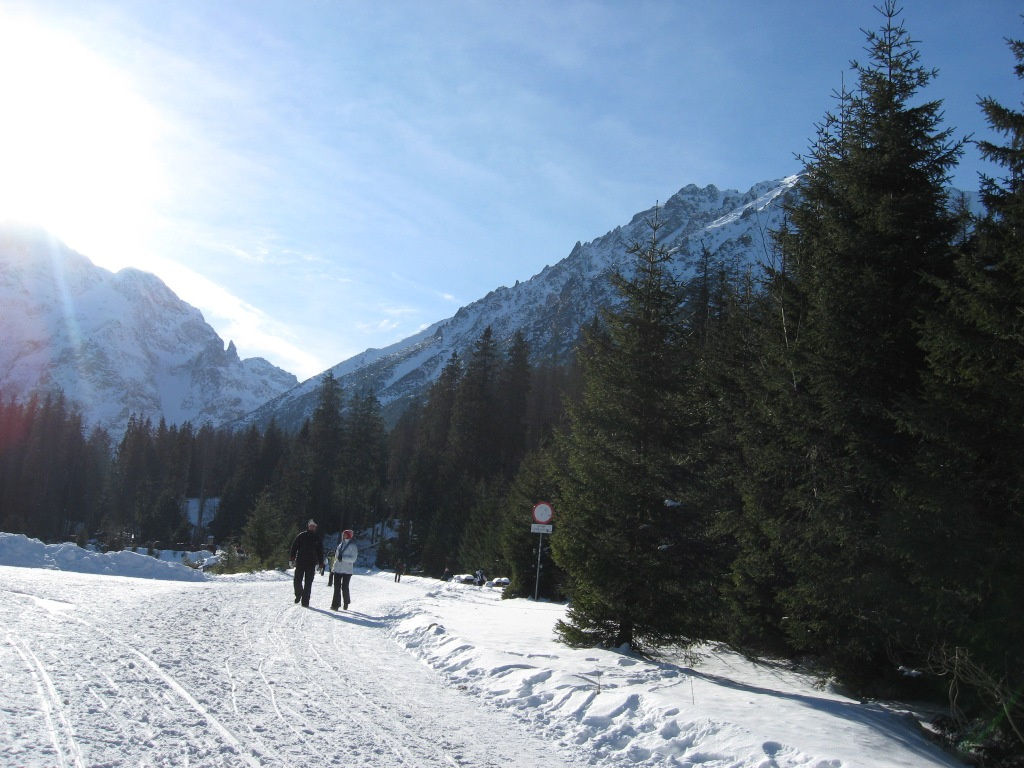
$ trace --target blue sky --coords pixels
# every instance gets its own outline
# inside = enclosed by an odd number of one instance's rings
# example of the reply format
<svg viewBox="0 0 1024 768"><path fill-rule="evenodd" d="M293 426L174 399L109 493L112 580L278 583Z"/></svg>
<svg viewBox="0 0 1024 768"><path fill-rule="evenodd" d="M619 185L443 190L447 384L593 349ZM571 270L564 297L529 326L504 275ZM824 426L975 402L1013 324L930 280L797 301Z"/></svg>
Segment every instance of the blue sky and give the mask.
<svg viewBox="0 0 1024 768"><path fill-rule="evenodd" d="M246 357L261 356L305 379L361 351L399 341L498 287L528 278L568 255L576 240L592 240L690 183L744 191L755 183L792 174L844 79L851 85L850 60L864 58L864 30L879 28L878 0L606 2L397 0L0 0L0 216L37 220L102 267L135 266L158 274ZM947 125L978 138L988 134L976 100L983 94L1020 109L1022 90L1005 37L1024 38L1020 0L904 0L902 20L919 45L923 65L940 70L925 97L943 100ZM981 164L971 146L953 181L975 191Z"/></svg>

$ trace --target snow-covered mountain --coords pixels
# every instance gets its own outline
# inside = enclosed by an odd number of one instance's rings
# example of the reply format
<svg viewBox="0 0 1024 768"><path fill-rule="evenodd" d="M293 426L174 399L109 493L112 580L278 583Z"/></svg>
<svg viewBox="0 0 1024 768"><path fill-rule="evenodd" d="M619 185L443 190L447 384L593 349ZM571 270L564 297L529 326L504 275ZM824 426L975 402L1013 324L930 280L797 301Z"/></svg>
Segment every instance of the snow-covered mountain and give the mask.
<svg viewBox="0 0 1024 768"><path fill-rule="evenodd" d="M329 369L347 391L373 391L391 419L435 380L454 351L463 356L488 325L500 344L509 342L517 329L523 331L535 360L565 359L579 337L580 330L601 308L617 300L609 278L616 269L629 270L627 248L633 241L647 242L651 236L646 222L655 213L653 208L635 215L629 223L585 244L578 242L566 258L524 282L491 291L487 296L458 310L453 317L435 323L418 334L383 349L370 349ZM780 225L782 196L797 182L795 176L757 184L745 193L688 185L661 205L659 241L677 254L675 265L679 278L691 275L696 259L705 247L716 259L752 262L768 258L768 230ZM239 423L265 425L273 417L284 429L296 429L313 410L322 373L268 402Z"/></svg>
<svg viewBox="0 0 1024 768"><path fill-rule="evenodd" d="M220 424L235 420L298 384L296 377L261 358L240 359L232 342L226 345L195 307L183 302L156 276L136 269L123 269L115 274L98 266L42 231L4 223L0 231L0 396L18 399L60 391L81 409L87 424L104 426L117 438L132 414L171 424Z"/></svg>
<svg viewBox="0 0 1024 768"><path fill-rule="evenodd" d="M0 396L6 398L60 391L83 411L87 423L104 426L118 436L132 414L169 423L266 425L273 416L284 429L297 429L314 410L321 374L303 382L259 357L241 361L233 343L225 344L197 309L181 301L157 276L131 268L112 274L40 230L0 224ZM650 238L646 222L654 208L634 215L630 222L586 243L577 243L566 258L522 283L498 288L417 334L384 349L370 349L329 369L348 391L373 391L391 419L433 382L454 351L463 356L488 325L499 344L507 343L518 329L525 334L535 360L565 360L578 338L581 327L617 298L609 278L616 269L629 268L628 245ZM705 247L718 259L751 262L767 257L768 230L779 225L781 196L794 186L795 177L759 183L745 193L688 185L660 206L660 241L677 253L676 268L680 278L692 274L695 260Z"/></svg>

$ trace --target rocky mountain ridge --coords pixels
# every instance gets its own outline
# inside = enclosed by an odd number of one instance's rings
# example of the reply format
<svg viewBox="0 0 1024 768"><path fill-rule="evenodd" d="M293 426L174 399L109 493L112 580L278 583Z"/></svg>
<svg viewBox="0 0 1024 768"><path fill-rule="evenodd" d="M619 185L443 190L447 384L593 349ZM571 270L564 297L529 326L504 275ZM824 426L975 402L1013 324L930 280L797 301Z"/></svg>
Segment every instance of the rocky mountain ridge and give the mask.
<svg viewBox="0 0 1024 768"><path fill-rule="evenodd" d="M132 268L110 273L41 231L0 224L0 335L0 396L21 398L60 391L83 411L87 424L104 426L118 437L131 414L165 422L263 427L273 419L285 430L297 430L314 409L322 373L303 382L261 358L239 359L233 342L226 345L197 309L181 301L157 276ZM373 392L391 423L412 400L424 394L454 352L464 356L488 325L500 346L509 343L517 329L525 335L534 361L568 359L583 327L604 307L618 301L610 279L615 270L629 271L628 245L649 239L647 222L655 212L654 206L590 242L577 242L566 257L525 281L499 288L412 336L383 349L369 349L330 368L347 392ZM705 248L717 260L750 264L769 258L769 230L781 224L781 200L797 181L795 176L759 183L746 192L688 185L658 206L661 243L675 253L674 271L683 279L693 274L697 258Z"/></svg>
<svg viewBox="0 0 1024 768"><path fill-rule="evenodd" d="M488 325L499 345L508 343L519 329L529 343L533 360L565 360L575 345L581 328L603 308L618 300L609 278L616 269L629 270L627 249L632 242L649 240L648 221L655 212L654 207L633 216L629 223L587 243L577 242L566 258L529 279L509 287L498 287L481 299L459 309L453 317L436 322L419 333L384 349L369 349L329 369L347 391L370 391L377 395L390 422L414 399L424 393L454 352L464 355ZM797 176L759 183L746 192L688 185L666 201L657 212L662 225L659 240L676 255L675 270L681 279L691 275L698 256L706 248L715 259L749 264L769 258L769 230L781 224L783 196L793 188ZM266 425L273 418L282 429L296 430L315 408L318 385L326 371L271 400L239 421L238 425Z"/></svg>

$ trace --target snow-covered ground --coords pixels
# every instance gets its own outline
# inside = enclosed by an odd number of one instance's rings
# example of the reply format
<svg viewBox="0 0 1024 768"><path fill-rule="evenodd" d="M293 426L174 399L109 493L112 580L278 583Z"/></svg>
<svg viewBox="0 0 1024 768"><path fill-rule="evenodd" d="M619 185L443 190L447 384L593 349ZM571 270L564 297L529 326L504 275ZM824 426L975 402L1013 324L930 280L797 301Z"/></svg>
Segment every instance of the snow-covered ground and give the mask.
<svg viewBox="0 0 1024 768"><path fill-rule="evenodd" d="M501 599L499 590L406 575L396 584L391 573L361 570L353 579L350 611L331 612L326 577L318 576L310 609L294 604L290 576L276 571L244 576L214 576L138 553L97 554L0 532L0 766L51 768L55 766L283 766L535 768L562 766L615 766L715 768L888 768L962 765L930 743L904 712L818 689L812 680L773 665L755 665L727 652L705 648L700 661L646 660L621 651L567 648L554 640L553 626L566 610L561 604Z"/></svg>

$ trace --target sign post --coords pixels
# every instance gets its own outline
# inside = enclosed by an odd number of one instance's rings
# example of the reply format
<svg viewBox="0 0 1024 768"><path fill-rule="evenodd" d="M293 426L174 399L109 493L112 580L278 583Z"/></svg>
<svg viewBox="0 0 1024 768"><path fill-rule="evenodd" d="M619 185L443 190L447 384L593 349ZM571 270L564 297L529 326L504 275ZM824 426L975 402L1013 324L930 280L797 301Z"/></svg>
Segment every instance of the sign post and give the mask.
<svg viewBox="0 0 1024 768"><path fill-rule="evenodd" d="M531 526L531 532L539 533L538 553L534 600L538 600L542 550L543 544L543 535L546 533L550 534L553 529L551 522L553 518L553 509L549 503L545 502L540 502L534 505L532 514L534 523Z"/></svg>

